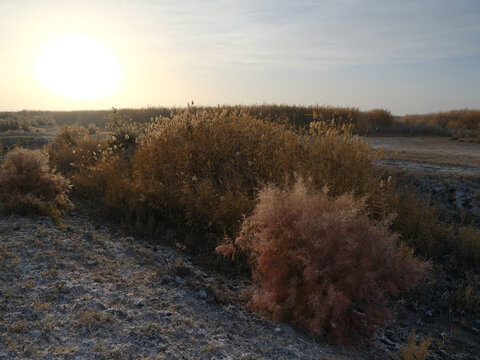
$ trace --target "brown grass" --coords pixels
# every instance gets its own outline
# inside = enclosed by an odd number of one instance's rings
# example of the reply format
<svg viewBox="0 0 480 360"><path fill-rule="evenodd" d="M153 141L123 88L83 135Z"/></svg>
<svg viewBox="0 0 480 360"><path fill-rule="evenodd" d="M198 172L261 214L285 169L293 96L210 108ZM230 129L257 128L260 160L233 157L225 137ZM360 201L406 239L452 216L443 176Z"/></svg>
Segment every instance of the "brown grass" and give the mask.
<svg viewBox="0 0 480 360"><path fill-rule="evenodd" d="M104 149L103 142L93 137L90 131L84 127L76 125L70 126L63 126L57 133L55 140L47 145L47 149L49 156L50 164L63 174L67 176L71 176L79 166L89 166L94 164L96 160L96 154Z"/></svg>
<svg viewBox="0 0 480 360"><path fill-rule="evenodd" d="M286 125L257 118L242 110L222 109L209 110L190 108L167 118L159 118L141 127L114 113L110 119L109 128L111 135L108 139L95 139L82 130L65 128L49 148L51 162L66 174L70 174L77 193L90 200L99 200L110 215L154 232L156 227L180 227L211 237L213 242L189 244L212 251L224 234L234 235L238 228L242 214L249 214L255 205L256 192L265 184L290 184L296 173L310 179L319 187L328 186L332 194L340 194L348 191L357 194L369 193L376 190L378 173L371 161L373 155L368 146L351 134L351 126L322 122L312 122L308 130L295 130Z"/></svg>
<svg viewBox="0 0 480 360"><path fill-rule="evenodd" d="M408 337L408 342L405 346L400 349L399 354L391 354L392 359L397 360L426 360L428 356L428 350L432 342L431 336L426 338L427 339L420 340L417 345L417 339L416 335L413 330Z"/></svg>
<svg viewBox="0 0 480 360"><path fill-rule="evenodd" d="M402 241L415 250L415 253L426 258L434 260L439 263L443 263L447 260L455 259L455 264L461 268L471 269L480 268L480 230L472 225L458 227L441 220L438 210L434 205L429 205L410 192L403 190L397 190L394 184L390 187L385 187L383 195L376 195L377 201L384 204L385 213L394 214L394 219L391 226L392 230L400 234Z"/></svg>
<svg viewBox="0 0 480 360"><path fill-rule="evenodd" d="M56 219L58 219L60 209L69 207L71 204L67 196L70 186L69 181L62 176L49 168L48 163L48 155L40 150L29 150L18 148L7 154L0 167L0 202L3 207L3 211L9 213L16 213L23 214L38 213L51 216Z"/></svg>
<svg viewBox="0 0 480 360"><path fill-rule="evenodd" d="M111 316L103 314L99 311L88 310L78 315L77 321L77 326L85 328L89 331L94 331L100 329L103 325L112 321Z"/></svg>
<svg viewBox="0 0 480 360"><path fill-rule="evenodd" d="M371 189L376 170L370 161L372 155L368 147L350 133L347 127L328 126L319 122L311 124L310 132L292 130L288 126L256 118L244 112L230 112L222 110L208 111L190 109L176 115L171 119L162 118L151 124L144 139L140 143L133 159L130 206L138 215L152 208L159 217L179 223L184 222L203 233L233 234L237 231L242 214L249 214L255 205L256 191L266 184L271 183L285 185L293 181L295 174L300 174L313 180L318 187L328 186L335 195L348 191L360 194ZM348 177L350 171L357 173L357 178Z"/></svg>
<svg viewBox="0 0 480 360"><path fill-rule="evenodd" d="M191 107L173 114L171 118L161 117L142 125L134 124L116 111L108 117L110 134L109 138L95 138L84 128L64 128L48 148L52 164L71 177L75 190L81 197L101 206L103 212L112 218L130 224L141 232L164 233L166 229L174 229L184 234L182 244L192 251L209 254L226 235L234 237L239 229L242 215L249 215L255 206L257 191L269 183L282 187L291 185L297 175L310 180L316 189L327 186L331 195L336 196L349 192L358 197L366 196L371 217L378 219L397 214L391 226L417 254L442 262L445 255L456 254L471 264L478 265L478 241L468 232L461 232L440 221L434 207L427 206L414 196L398 192L393 184L387 186L387 180L371 161L376 156L362 140L352 134L352 127L337 117L337 121L312 121L308 129L294 128L280 121L270 121L252 114L252 108L223 107L211 110ZM170 237L170 243L175 244L177 239Z"/></svg>
<svg viewBox="0 0 480 360"><path fill-rule="evenodd" d="M403 119L403 123L414 125L425 124L438 126L444 128L448 128L457 130L461 129L480 130L480 110L470 109L462 109L458 110L453 110L445 112L432 113L420 115L406 115Z"/></svg>

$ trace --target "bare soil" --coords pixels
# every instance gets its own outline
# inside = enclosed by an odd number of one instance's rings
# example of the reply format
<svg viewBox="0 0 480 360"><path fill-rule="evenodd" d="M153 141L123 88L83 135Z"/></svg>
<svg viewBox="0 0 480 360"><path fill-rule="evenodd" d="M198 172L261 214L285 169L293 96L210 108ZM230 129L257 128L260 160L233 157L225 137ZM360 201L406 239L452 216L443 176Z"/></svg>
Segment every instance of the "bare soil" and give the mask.
<svg viewBox="0 0 480 360"><path fill-rule="evenodd" d="M375 149L384 148L384 158L399 162L400 166L406 168L413 167L416 171L419 167L418 163L429 164L424 166L426 169L433 164L437 164L432 170L455 175L476 175L480 176L480 144L460 142L447 137L365 137L364 140L370 143L371 147Z"/></svg>

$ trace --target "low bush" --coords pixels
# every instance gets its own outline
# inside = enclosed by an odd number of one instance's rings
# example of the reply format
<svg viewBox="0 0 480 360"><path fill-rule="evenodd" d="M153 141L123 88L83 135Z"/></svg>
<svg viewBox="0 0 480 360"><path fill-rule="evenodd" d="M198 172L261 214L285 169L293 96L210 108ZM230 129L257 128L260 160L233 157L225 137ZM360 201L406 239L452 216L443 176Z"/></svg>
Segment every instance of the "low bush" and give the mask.
<svg viewBox="0 0 480 360"><path fill-rule="evenodd" d="M224 237L236 238L242 225L242 216L250 216L258 201L258 191L269 183L278 188L288 188L293 184L297 175L307 179L312 188L319 190L326 186L332 199L348 192L356 199L364 197L369 217L375 221L382 221L396 214L389 228L401 235L397 241L407 244L415 253L443 265L453 259L456 264L479 265L478 232L474 229L457 229L442 222L434 209L408 193L399 193L395 186L374 164L375 154L359 137L352 135L352 125L338 117L333 121L310 117L308 128L289 125L289 121L253 113L251 108L225 107L211 109L191 107L138 125L119 112L115 112L106 117L106 126L109 136L102 138L93 135L84 127L65 127L48 147L51 164L71 179L76 194L94 205L102 214L139 232L158 235L166 242L174 244L180 241L181 248L207 260L207 265L249 272L244 254L236 257L235 264L218 258L213 259L211 254ZM300 119L303 110L297 107L293 113ZM227 253L235 249L225 244L222 249ZM273 117L282 108L270 108Z"/></svg>
<svg viewBox="0 0 480 360"><path fill-rule="evenodd" d="M334 340L342 342L371 337L375 331L375 326L384 324L391 316L387 306L387 299L413 287L422 276L429 264L414 258L406 247L396 248L397 236L389 232L387 222L374 222L368 218L364 201L355 199L350 193L334 198L328 197L326 190L321 191L309 190L303 181L298 180L290 190L281 190L271 185L260 191L258 203L252 215L244 219L240 233L233 244L225 244L217 248L217 252L233 256L238 249L248 254L252 265L253 277L257 284L251 295L251 304L255 309L268 314L277 320L290 322L315 334L327 333Z"/></svg>
<svg viewBox="0 0 480 360"><path fill-rule="evenodd" d="M0 166L0 202L4 212L26 214L34 213L47 215L51 216L55 219L59 219L59 210L71 206L67 194L70 189L70 185L69 181L59 174L49 168L48 163L48 155L40 150L29 150L18 148L6 154L5 158Z"/></svg>

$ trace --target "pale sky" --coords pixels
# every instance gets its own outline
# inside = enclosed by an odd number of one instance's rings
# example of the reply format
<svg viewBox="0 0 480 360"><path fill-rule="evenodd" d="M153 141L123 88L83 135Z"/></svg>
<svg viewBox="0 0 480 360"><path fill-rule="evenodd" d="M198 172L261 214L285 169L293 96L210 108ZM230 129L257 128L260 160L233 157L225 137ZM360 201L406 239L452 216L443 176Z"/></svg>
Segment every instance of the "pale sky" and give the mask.
<svg viewBox="0 0 480 360"><path fill-rule="evenodd" d="M283 103L287 104L353 106L365 109L380 107L387 108L395 114L420 113L458 108L480 108L480 0L291 0L147 1L48 1L0 0L0 110L42 109L48 110L100 109L153 106L184 106L192 100L198 105ZM84 51L83 42L70 39L89 39Z"/></svg>

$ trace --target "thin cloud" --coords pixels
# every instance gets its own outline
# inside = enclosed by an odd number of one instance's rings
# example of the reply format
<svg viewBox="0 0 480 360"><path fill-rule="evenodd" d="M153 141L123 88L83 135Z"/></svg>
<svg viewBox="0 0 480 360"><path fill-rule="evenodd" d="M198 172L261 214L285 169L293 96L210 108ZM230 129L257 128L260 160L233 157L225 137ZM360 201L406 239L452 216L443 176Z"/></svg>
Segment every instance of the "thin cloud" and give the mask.
<svg viewBox="0 0 480 360"><path fill-rule="evenodd" d="M291 2L283 1L279 2L269 1L257 3L250 1L226 1L192 1L175 3L155 2L148 6L148 11L154 13L150 20L154 22L155 29L167 39L169 47L177 57L213 63L238 62L285 67L312 67L336 64L415 63L478 55L480 47L480 32L478 24L480 9L475 1L408 1L399 3L373 0L369 1L331 1L319 2L303 1Z"/></svg>

